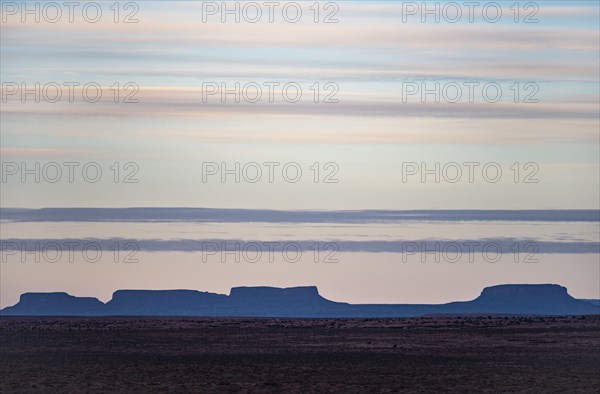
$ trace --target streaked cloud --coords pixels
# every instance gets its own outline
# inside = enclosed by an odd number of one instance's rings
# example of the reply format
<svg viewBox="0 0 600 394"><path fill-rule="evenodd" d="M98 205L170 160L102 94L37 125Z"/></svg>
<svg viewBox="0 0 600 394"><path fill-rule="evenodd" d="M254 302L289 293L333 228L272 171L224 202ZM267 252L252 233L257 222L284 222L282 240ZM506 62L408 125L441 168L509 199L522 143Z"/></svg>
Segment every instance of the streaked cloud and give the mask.
<svg viewBox="0 0 600 394"><path fill-rule="evenodd" d="M525 253L538 254L600 254L600 244L596 242L577 242L567 241L555 242L532 239L498 238L452 240L415 239L395 241L379 240L357 241L335 240L328 241L318 240L296 240L290 241L223 239L182 239L172 240L150 239L130 239L116 238L104 239L90 238L88 239L7 239L0 241L0 247L6 260L15 255L26 252L39 251L36 253L53 253L60 251L91 250L95 253L99 251L113 251L116 245L123 245L126 251L153 252L200 252L210 254L235 251L254 254L261 252L285 252L291 249L295 253L314 251L317 244L325 251L345 253L352 252L420 254L428 253L447 254L453 258L466 254L478 253L511 254L515 253L515 245L521 245Z"/></svg>

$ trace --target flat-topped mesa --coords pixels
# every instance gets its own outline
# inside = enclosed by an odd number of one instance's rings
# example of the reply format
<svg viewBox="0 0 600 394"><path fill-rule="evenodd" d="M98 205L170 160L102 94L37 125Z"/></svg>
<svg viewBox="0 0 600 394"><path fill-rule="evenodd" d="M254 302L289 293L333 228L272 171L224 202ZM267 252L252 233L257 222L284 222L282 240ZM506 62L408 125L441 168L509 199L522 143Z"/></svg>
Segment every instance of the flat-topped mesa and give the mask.
<svg viewBox="0 0 600 394"><path fill-rule="evenodd" d="M307 306L317 304L330 303L320 295L316 286L281 288L262 286L256 287L236 287L232 288L229 296L231 304L244 305L248 305L257 308L280 307L284 306L295 307Z"/></svg>
<svg viewBox="0 0 600 394"><path fill-rule="evenodd" d="M296 315L305 316L319 316L330 311L337 306L344 305L323 298L319 293L317 287L313 286L308 286L304 287L279 288L269 287L240 287L232 288L229 298L230 300L230 307L242 314L253 315L276 316L292 316Z"/></svg>
<svg viewBox="0 0 600 394"><path fill-rule="evenodd" d="M503 299L511 299L540 300L549 301L553 299L563 300L568 299L574 299L568 293L565 287L555 284L506 284L504 285L498 285L484 288L478 299L492 299L496 300Z"/></svg>
<svg viewBox="0 0 600 394"><path fill-rule="evenodd" d="M600 306L587 301L578 300L569 295L566 288L553 284L528 285L523 284L493 286L485 288L476 300L433 305L373 304L355 305L327 300L321 296L315 286L283 288L265 287L233 287L229 295L203 292L194 290L121 290L114 292L112 300L105 304L92 297L75 297L65 293L24 293L17 304L3 309L0 315L72 316L131 315L158 316L218 316L293 317L399 317L420 316L428 314L495 314L518 315L561 315L600 314Z"/></svg>
<svg viewBox="0 0 600 394"><path fill-rule="evenodd" d="M106 304L107 308L107 313L124 314L155 314L159 315L170 314L193 314L201 311L205 309L211 309L220 307L226 302L227 296L220 294L211 293L192 290L119 290L114 292L111 300Z"/></svg>
<svg viewBox="0 0 600 394"><path fill-rule="evenodd" d="M469 303L471 308L480 311L488 311L492 313L540 314L567 314L590 313L589 303L578 300L569 295L565 287L555 284L510 284L495 286L484 288L480 296Z"/></svg>
<svg viewBox="0 0 600 394"><path fill-rule="evenodd" d="M120 304L146 302L182 302L215 301L223 299L227 297L224 295L193 290L118 290L113 293L113 298L106 304Z"/></svg>
<svg viewBox="0 0 600 394"><path fill-rule="evenodd" d="M20 296L19 303L13 307L5 308L2 312L8 312L11 308L18 309L20 315L80 315L95 314L102 310L105 305L95 297L78 297L72 296L64 292L50 292L48 293L25 293Z"/></svg>
<svg viewBox="0 0 600 394"><path fill-rule="evenodd" d="M258 286L256 287L235 287L231 289L230 297L235 298L251 298L255 299L260 298L271 298L275 297L321 299L322 299L316 286L291 287L289 288L280 288L264 286Z"/></svg>

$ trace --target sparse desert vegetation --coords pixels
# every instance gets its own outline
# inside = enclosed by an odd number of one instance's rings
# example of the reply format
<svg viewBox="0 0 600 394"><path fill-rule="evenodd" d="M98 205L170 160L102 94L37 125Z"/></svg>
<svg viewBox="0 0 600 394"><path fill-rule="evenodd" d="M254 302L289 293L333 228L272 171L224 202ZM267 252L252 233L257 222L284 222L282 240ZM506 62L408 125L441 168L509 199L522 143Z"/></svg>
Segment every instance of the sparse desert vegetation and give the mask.
<svg viewBox="0 0 600 394"><path fill-rule="evenodd" d="M446 316L399 319L257 319L233 318L128 318L4 317L0 320L1 358L0 392L7 393L64 392L90 393L113 392L431 392L595 392L600 385L600 316L529 317L525 316Z"/></svg>

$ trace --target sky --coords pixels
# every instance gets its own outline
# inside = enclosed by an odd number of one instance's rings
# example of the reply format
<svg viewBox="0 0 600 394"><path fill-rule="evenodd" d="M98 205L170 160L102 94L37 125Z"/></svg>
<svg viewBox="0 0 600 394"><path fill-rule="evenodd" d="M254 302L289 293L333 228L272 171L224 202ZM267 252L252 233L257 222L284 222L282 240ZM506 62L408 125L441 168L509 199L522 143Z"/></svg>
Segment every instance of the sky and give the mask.
<svg viewBox="0 0 600 394"><path fill-rule="evenodd" d="M95 24L83 19L83 10L75 8L71 24L67 7L61 6L61 17L40 5L39 22L3 0L1 76L3 84L2 133L3 189L1 194L3 207L92 206L177 206L276 209L480 209L597 208L599 196L598 6L591 2L537 2L529 9L520 3L517 24L513 2L502 2L502 17L492 24L494 9L460 7L461 16L455 24L453 10L440 8L438 20L405 2L351 2L320 3L317 24L310 2L296 2L303 15L295 24L291 7L283 17L284 3L273 11L271 24L268 9L260 1L261 19L241 2L238 15L225 14L219 3L141 1L130 7L121 2L117 22L110 2L101 3L102 15ZM222 183L220 170L235 169L238 162L241 172L248 163L259 163L262 176L251 174L237 182L232 174ZM423 183L418 175L426 169L455 171L458 163L462 177L451 175L437 183L433 174ZM81 86L90 83L101 89L102 97L97 103L85 102ZM82 174L85 164L97 163L103 173L97 182L88 182ZM494 184L482 175L484 166L502 167L502 174ZM282 174L284 165L303 171L297 182L289 182ZM32 92L22 100L22 85L31 90L39 83L40 103ZM19 175L29 169L43 176L39 183L30 175L24 182ZM266 162L278 163L272 183L268 180ZM218 174L203 179L209 163L218 163ZM413 163L419 164L419 173L404 180L403 175ZM66 162L79 163L71 183ZM478 163L472 182L464 163ZM221 88L235 90L238 83L240 103L232 92L221 97ZM124 183L122 178L135 170L137 183ZM45 170L47 163L58 163L63 176L56 176L52 165ZM55 97L60 85L61 99L54 103L43 99ZM525 183L523 177L534 172L533 182ZM68 83L77 83L70 100ZM520 179L515 182L514 164L519 168ZM322 182L333 171L335 182ZM315 183L314 163L321 170ZM86 10L87 20L94 20L93 11ZM84 97L94 99L96 87ZM119 177L109 167L117 163ZM251 103L260 91L262 99Z"/></svg>
<svg viewBox="0 0 600 394"><path fill-rule="evenodd" d="M355 210L600 210L600 9L595 1L482 2L470 9L466 2L406 2L392 1L280 2L272 9L264 2L226 2L182 1L82 2L72 10L63 2L1 2L0 67L1 90L0 147L2 170L0 208L145 207L197 207L202 208L255 210L252 222L239 217L213 231L209 221L176 230L143 221L106 225L95 220L78 223L41 220L23 223L2 217L2 241L51 242L62 239L139 240L141 263L132 268L99 265L83 266L7 262L1 265L2 307L15 302L21 292L68 290L75 294L108 297L117 288L194 288L228 293L229 287L241 285L319 285L323 293L351 302L438 302L475 297L483 286L501 283L560 282L580 297L600 298L600 271L597 263L598 219L566 225L562 218L513 218L508 226L494 215L475 223L462 216L449 227L439 220L393 221L385 227L370 219L355 226L335 217L323 222L326 229L290 223L288 212ZM335 242L343 261L329 268L288 266L232 269L232 265L195 265L198 255L185 250L201 241L268 241L287 234L290 241ZM479 266L397 265L399 241L447 242L452 239L498 241L508 249L512 242L537 242L541 264L489 266L479 255ZM264 210L284 210L283 216L264 227ZM355 290L362 277L370 280L364 291ZM176 271L165 263L174 259L183 261ZM379 262L377 270L364 261Z"/></svg>

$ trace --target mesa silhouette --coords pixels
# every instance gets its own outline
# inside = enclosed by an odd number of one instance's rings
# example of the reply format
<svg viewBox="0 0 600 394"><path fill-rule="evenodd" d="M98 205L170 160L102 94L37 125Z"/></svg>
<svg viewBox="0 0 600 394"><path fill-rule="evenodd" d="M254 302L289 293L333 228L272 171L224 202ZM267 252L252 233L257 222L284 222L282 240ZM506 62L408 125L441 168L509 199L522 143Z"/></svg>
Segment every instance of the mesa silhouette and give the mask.
<svg viewBox="0 0 600 394"><path fill-rule="evenodd" d="M285 288L263 287L234 287L229 295L189 290L117 290L106 304L93 297L75 297L63 292L49 293L23 293L18 304L0 310L0 315L43 316L199 316L331 318L412 317L427 315L470 314L532 315L575 315L600 314L600 306L596 300L578 300L569 295L566 288L555 284L509 284L486 287L475 300L442 304L352 304L328 300L321 296L315 286Z"/></svg>

